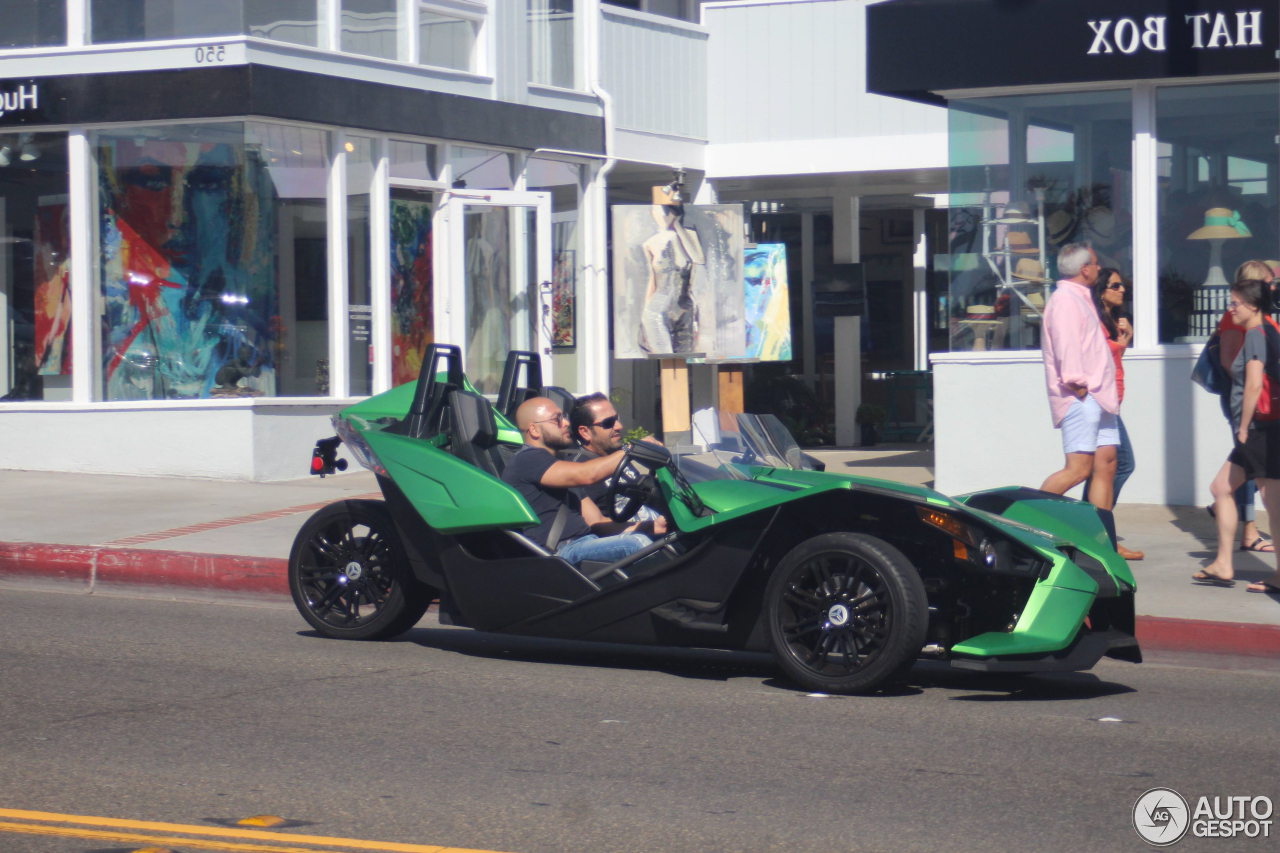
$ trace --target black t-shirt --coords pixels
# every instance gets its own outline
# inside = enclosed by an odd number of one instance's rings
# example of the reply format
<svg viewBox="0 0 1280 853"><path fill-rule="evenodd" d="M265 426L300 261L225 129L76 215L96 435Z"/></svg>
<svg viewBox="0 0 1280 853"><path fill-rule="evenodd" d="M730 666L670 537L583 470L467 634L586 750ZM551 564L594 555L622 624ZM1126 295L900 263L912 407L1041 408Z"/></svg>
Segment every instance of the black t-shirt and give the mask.
<svg viewBox="0 0 1280 853"><path fill-rule="evenodd" d="M544 546L561 505L567 504L570 510L559 539L559 545L591 532L590 528L581 515L579 498L572 490L565 488L550 488L540 484L541 477L557 460L553 454L540 448L526 446L514 455L504 468L502 479L520 493L540 519L540 525L522 532L531 540Z"/></svg>
<svg viewBox="0 0 1280 853"><path fill-rule="evenodd" d="M590 499L599 506L613 478L609 477L604 480L585 486L575 488L574 492L580 496ZM556 456L561 459L574 462L585 462L600 458L595 452L585 447L579 447L575 450L563 451Z"/></svg>

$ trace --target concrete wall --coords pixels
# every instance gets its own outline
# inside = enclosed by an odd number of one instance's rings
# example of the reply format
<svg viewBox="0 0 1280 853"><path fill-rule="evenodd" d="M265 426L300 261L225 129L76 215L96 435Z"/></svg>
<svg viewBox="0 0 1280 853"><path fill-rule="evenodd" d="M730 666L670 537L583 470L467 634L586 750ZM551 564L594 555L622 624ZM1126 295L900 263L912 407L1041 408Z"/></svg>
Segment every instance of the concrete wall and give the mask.
<svg viewBox="0 0 1280 853"><path fill-rule="evenodd" d="M1052 427L1040 353L937 354L933 356L936 451L936 489L953 494L1013 484L1038 487L1048 475L1062 467L1061 433ZM1126 395L1121 412L1135 449L1136 470L1121 494L1121 503L1204 505L1210 501L1208 486L1232 448L1230 429L1220 411L1218 399L1191 383L1189 376L1197 353L1191 348L1173 348L1169 351L1130 352L1124 359Z"/></svg>
<svg viewBox="0 0 1280 853"><path fill-rule="evenodd" d="M709 134L708 170L716 174L770 174L945 167L947 119L945 109L866 93L865 0L811 0L807 2L743 1L703 5L703 22L711 34L709 49Z"/></svg>
<svg viewBox="0 0 1280 853"><path fill-rule="evenodd" d="M601 72L603 87L613 95L616 111L615 123L619 129L703 140L707 138L708 33L702 27L681 21L610 6L602 6L601 53Z"/></svg>
<svg viewBox="0 0 1280 853"><path fill-rule="evenodd" d="M223 406L205 401L200 407L169 403L165 409L151 404L117 404L108 409L57 405L7 406L0 414L0 469L189 477L257 481L288 480L307 476L310 454L316 440L333 435L329 416L348 402L331 400L322 404L250 405L235 403Z"/></svg>

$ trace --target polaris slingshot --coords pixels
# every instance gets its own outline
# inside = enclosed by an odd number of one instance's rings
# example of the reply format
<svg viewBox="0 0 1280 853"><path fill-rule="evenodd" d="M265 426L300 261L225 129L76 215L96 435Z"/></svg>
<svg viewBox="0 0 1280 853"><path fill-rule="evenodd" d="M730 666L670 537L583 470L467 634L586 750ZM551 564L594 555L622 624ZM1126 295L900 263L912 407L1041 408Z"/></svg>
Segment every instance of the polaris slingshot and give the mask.
<svg viewBox="0 0 1280 853"><path fill-rule="evenodd" d="M542 387L539 360L533 352L510 353L496 405L474 391L463 372L459 348L432 344L417 381L353 405L333 417L337 436L317 442L312 472L325 475L343 467L338 444L377 476L385 501L346 500L316 511L297 534L288 563L292 596L303 617L325 637L356 639L390 638L412 628L437 598L441 623L515 635L621 643L771 652L786 675L804 688L830 693L865 693L902 677L922 655L967 670L1005 672L1086 671L1104 656L1141 662L1134 630L1134 577L1116 552L1110 515L1078 501L1028 489L1006 488L951 498L930 489L820 470L774 416L712 414L694 433L695 443L670 451L648 442L629 444L603 503L615 520L627 520L643 503L665 513L670 533L619 562L569 564L521 534L539 519L517 492L499 479L504 464L521 445L513 412L527 397L548 395L567 411L572 399L562 388Z"/></svg>

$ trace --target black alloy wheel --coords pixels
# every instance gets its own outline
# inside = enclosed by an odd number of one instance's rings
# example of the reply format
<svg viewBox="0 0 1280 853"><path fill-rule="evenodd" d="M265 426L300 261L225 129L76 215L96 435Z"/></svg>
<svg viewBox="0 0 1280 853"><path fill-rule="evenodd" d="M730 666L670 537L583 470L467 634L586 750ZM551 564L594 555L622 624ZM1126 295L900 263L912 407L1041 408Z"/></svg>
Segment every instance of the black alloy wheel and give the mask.
<svg viewBox="0 0 1280 853"><path fill-rule="evenodd" d="M312 515L296 536L289 560L289 586L296 606L308 623L327 637L347 639L382 639L399 635L417 623L435 596L434 590L418 581L412 574L392 518L380 501L344 501L329 505Z"/></svg>
<svg viewBox="0 0 1280 853"><path fill-rule="evenodd" d="M810 690L832 693L868 692L904 676L914 663L925 641L928 621L927 596L918 573L902 553L882 540L861 534L834 533L817 536L794 548L775 568L765 592L765 609L771 645L776 659L790 678Z"/></svg>

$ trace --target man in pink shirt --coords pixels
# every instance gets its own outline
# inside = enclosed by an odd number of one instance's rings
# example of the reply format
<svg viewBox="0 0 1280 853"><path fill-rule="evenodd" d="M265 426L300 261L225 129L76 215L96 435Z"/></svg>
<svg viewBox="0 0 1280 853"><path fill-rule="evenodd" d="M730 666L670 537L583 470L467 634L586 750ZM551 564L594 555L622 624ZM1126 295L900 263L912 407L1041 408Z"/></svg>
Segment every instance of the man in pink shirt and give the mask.
<svg viewBox="0 0 1280 853"><path fill-rule="evenodd" d="M1062 430L1065 467L1052 475L1042 484L1042 491L1063 494L1093 475L1087 500L1098 508L1111 510L1117 447L1120 443L1117 419L1119 405L1114 362L1089 290L1097 277L1099 267L1093 250L1081 242L1065 245L1056 259L1062 277L1044 310L1042 336L1042 350L1050 405L1055 428Z"/></svg>

